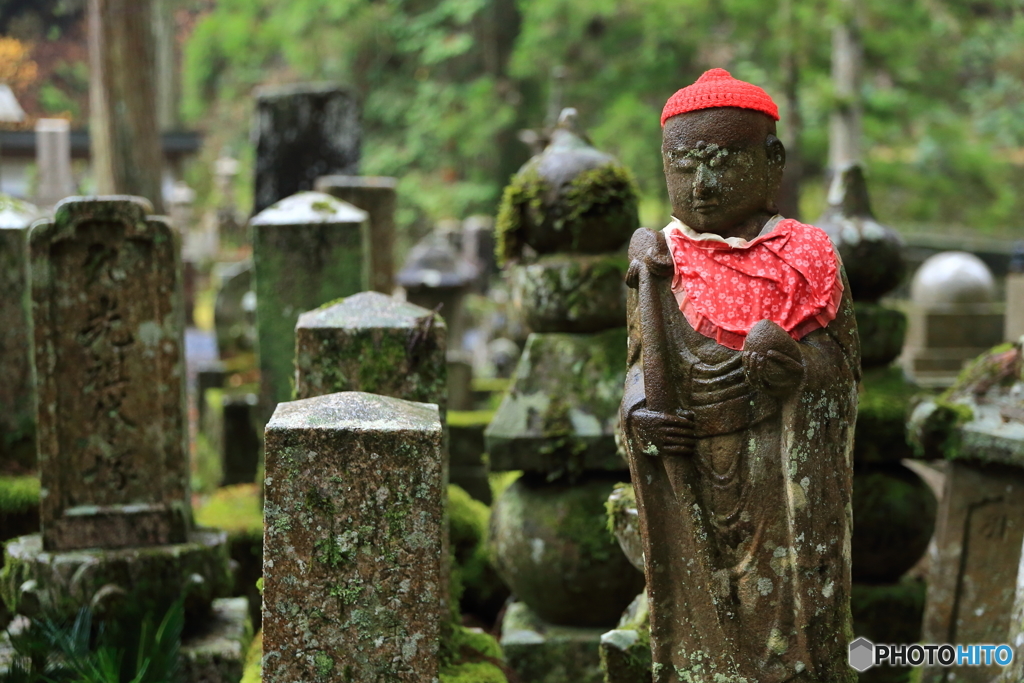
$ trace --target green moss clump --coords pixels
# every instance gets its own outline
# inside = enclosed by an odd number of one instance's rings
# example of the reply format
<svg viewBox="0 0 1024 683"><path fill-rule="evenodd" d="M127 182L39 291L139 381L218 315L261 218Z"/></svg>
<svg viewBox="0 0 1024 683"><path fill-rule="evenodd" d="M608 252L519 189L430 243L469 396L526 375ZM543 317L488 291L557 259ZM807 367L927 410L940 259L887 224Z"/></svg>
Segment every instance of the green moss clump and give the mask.
<svg viewBox="0 0 1024 683"><path fill-rule="evenodd" d="M611 494L605 504L607 519L607 531L614 536L615 528L619 525L616 520L621 516L627 514L627 511L635 510L637 506L634 486L630 483L620 483L616 483Z"/></svg>
<svg viewBox="0 0 1024 683"><path fill-rule="evenodd" d="M197 525L225 530L233 537L263 538L263 517L259 494L259 484L249 483L219 488L195 513Z"/></svg>
<svg viewBox="0 0 1024 683"><path fill-rule="evenodd" d="M516 480L522 476L523 472L516 470L511 471L495 472L488 473L488 478L493 500L498 500L509 486L511 486Z"/></svg>
<svg viewBox="0 0 1024 683"><path fill-rule="evenodd" d="M262 634L262 629L256 633L251 643L246 656L244 672L240 683L261 683L262 675L263 639Z"/></svg>
<svg viewBox="0 0 1024 683"><path fill-rule="evenodd" d="M539 251L594 251L586 247L597 218L601 226L621 235L623 243L638 226L638 189L632 174L627 168L614 161L582 171L553 196L549 182L538 173L536 166L530 163L511 179L503 194L496 220L496 251L498 262L502 265L520 258L524 246L528 243ZM560 233L567 235L565 240L557 240L543 246L552 247L557 243L562 248L542 249L530 240L540 235L550 236ZM611 251L619 245L613 245L595 251Z"/></svg>
<svg viewBox="0 0 1024 683"><path fill-rule="evenodd" d="M0 513L21 513L38 507L40 503L40 482L38 478L33 476L0 476Z"/></svg>
<svg viewBox="0 0 1024 683"><path fill-rule="evenodd" d="M963 369L954 385L942 395L942 399L949 401L983 395L994 387L1008 387L1024 378L1024 354L1019 346L1011 343L1005 343L996 346L976 358Z"/></svg>
<svg viewBox="0 0 1024 683"><path fill-rule="evenodd" d="M468 628L457 624L452 624L448 638L442 647L440 677L441 683L507 683L507 677L502 669L504 658L500 645L493 637L481 631Z"/></svg>
<svg viewBox="0 0 1024 683"><path fill-rule="evenodd" d="M539 217L543 210L543 195L547 188L546 183L534 169L526 169L513 176L505 189L500 203L495 225L496 243L496 254L499 265L503 265L518 258L525 243L525 228L528 215Z"/></svg>
<svg viewBox="0 0 1024 683"><path fill-rule="evenodd" d="M453 556L451 584L451 599L454 617L458 619L460 606L468 612L479 613L485 618L493 616L508 595L508 590L498 576L492 565L488 550L488 541L490 509L480 501L473 499L462 487L452 484L448 489L450 546Z"/></svg>
<svg viewBox="0 0 1024 683"><path fill-rule="evenodd" d="M471 427L487 426L493 418L495 411L491 410L476 410L472 411L449 411L447 414L447 423L450 428Z"/></svg>

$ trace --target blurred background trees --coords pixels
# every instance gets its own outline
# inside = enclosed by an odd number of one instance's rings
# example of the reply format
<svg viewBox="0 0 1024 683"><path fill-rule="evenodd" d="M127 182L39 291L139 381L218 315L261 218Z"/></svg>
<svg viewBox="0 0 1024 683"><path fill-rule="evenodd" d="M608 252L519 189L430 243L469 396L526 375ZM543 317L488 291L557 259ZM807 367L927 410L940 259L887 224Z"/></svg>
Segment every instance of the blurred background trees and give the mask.
<svg viewBox="0 0 1024 683"><path fill-rule="evenodd" d="M253 0L175 0L175 21L181 55L182 121L206 133L206 151L189 175L202 200L214 192L209 167L225 148L250 165L251 90L257 85L302 80L335 80L355 86L364 103L363 173L400 177L400 222L409 242L439 219L493 211L505 182L531 152L518 138L522 129L542 130L557 106L575 106L597 145L619 156L635 173L643 193L642 220L652 227L665 223L668 209L660 165L660 110L667 96L715 65L765 87L782 107L784 143L800 151L801 217L815 220L824 204L829 114L837 103L830 75L831 31L846 10L842 0ZM1005 234L1020 228L1024 202L1017 190L1024 177L1024 7L1022 0L863 0L863 148L877 214L892 225L939 224ZM81 31L82 0L0 0L0 34L27 48L39 67L33 83L12 86L54 111L85 120L80 54L54 47ZM251 174L242 172L236 189L243 206L251 194Z"/></svg>

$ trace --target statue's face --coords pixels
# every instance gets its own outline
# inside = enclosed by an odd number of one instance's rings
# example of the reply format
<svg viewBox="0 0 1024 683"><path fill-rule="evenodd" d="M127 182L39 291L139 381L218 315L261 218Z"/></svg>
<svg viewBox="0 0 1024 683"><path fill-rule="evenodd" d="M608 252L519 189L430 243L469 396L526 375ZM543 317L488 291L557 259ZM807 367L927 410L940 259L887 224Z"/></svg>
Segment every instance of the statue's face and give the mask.
<svg viewBox="0 0 1024 683"><path fill-rule="evenodd" d="M726 237L734 236L753 237L767 218L774 214L774 200L783 176L784 150L780 142L774 138L775 123L770 117L755 111L730 107L721 107L686 113L668 119L663 130L663 163L673 215L696 231L714 233Z"/></svg>

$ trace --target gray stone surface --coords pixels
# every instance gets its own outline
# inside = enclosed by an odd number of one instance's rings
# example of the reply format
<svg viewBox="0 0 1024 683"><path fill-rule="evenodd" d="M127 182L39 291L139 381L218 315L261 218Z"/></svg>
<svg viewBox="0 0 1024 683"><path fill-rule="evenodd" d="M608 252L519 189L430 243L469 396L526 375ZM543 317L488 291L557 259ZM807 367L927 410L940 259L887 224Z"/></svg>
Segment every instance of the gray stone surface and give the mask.
<svg viewBox="0 0 1024 683"><path fill-rule="evenodd" d="M436 403L444 410L446 399L446 368L445 364L446 326L442 318L428 310L377 292L361 292L335 303L301 314L295 328L296 344L295 381L297 399L344 391L361 391L414 401Z"/></svg>
<svg viewBox="0 0 1024 683"><path fill-rule="evenodd" d="M1004 341L1015 342L1024 336L1024 273L1009 273L1006 278L1005 284L1006 292L1006 312L1004 324Z"/></svg>
<svg viewBox="0 0 1024 683"><path fill-rule="evenodd" d="M255 294L253 286L253 267L251 261L246 260L233 263L217 264L214 269L220 285L215 298L214 311L214 321L218 350L221 358L230 358L240 353L254 351L256 338L255 325Z"/></svg>
<svg viewBox="0 0 1024 683"><path fill-rule="evenodd" d="M135 548L107 549L96 548L49 552L44 550L39 534L20 537L6 543L4 569L0 575L0 594L10 611L35 617L45 615L56 619L73 618L81 607L90 606L99 618L117 618L128 615L163 614L180 595L185 597L186 618L204 619L212 600L229 595L231 587L226 532L196 528L185 543Z"/></svg>
<svg viewBox="0 0 1024 683"><path fill-rule="evenodd" d="M594 255L558 254L541 257L534 262L515 267L511 272L512 293L514 304L523 311L525 321L531 330L538 333L555 332L587 333L624 326L626 316L626 289L624 281L628 263L624 255L615 253Z"/></svg>
<svg viewBox="0 0 1024 683"><path fill-rule="evenodd" d="M259 461L260 441L256 426L259 422L257 394L245 393L237 394L225 393L222 400L223 433L221 442L222 448L222 486L253 482L256 477Z"/></svg>
<svg viewBox="0 0 1024 683"><path fill-rule="evenodd" d="M144 200L128 197L68 198L57 206L53 220L36 223L31 232L33 321L38 399L37 420L38 455L44 496L41 507L43 546L48 551L95 547L109 548L184 543L190 520L181 287L178 237L164 218L147 216L150 207Z"/></svg>
<svg viewBox="0 0 1024 683"><path fill-rule="evenodd" d="M284 199L265 210L251 220L257 312L258 343L261 375L261 401L267 418L277 403L291 399L293 395L295 344L295 326L300 314L332 301L367 289L368 253L366 232L368 228L367 216L365 212L323 193L303 192Z"/></svg>
<svg viewBox="0 0 1024 683"><path fill-rule="evenodd" d="M297 192L312 190L317 177L332 174L358 174L361 139L360 108L354 92L330 83L308 84L265 86L256 90L256 118L253 131L256 145L256 159L254 201L254 213L258 213L276 202Z"/></svg>
<svg viewBox="0 0 1024 683"><path fill-rule="evenodd" d="M36 201L42 206L52 206L62 199L75 193L71 166L70 123L67 119L43 119L36 120L35 130L36 140L36 162L37 182Z"/></svg>
<svg viewBox="0 0 1024 683"><path fill-rule="evenodd" d="M437 406L356 392L345 392L280 404L266 430L263 646L265 683L300 681L402 682L415 683L436 680L442 621L448 618L444 500L446 485L441 448L442 432Z"/></svg>
<svg viewBox="0 0 1024 683"><path fill-rule="evenodd" d="M516 369L511 388L504 398L485 434L492 471L522 470L549 473L595 471L624 471L628 466L617 452L614 436L619 414L618 408L625 376L626 346L626 328L617 328L597 334L534 334L530 336Z"/></svg>
<svg viewBox="0 0 1024 683"><path fill-rule="evenodd" d="M995 281L989 268L980 258L968 252L951 251L937 254L926 259L915 273L911 283L911 299L917 304L926 308L954 304L981 304L990 303L995 300Z"/></svg>
<svg viewBox="0 0 1024 683"><path fill-rule="evenodd" d="M314 189L331 195L367 212L369 217L370 267L369 285L372 290L391 295L395 285L395 271L394 258L396 193L397 179L389 177L332 175L319 178L315 181Z"/></svg>
<svg viewBox="0 0 1024 683"><path fill-rule="evenodd" d="M929 578L921 642L966 644L1006 642L1012 624L1011 620L1024 538L1024 472L1017 468L953 461L948 464L946 484L938 515L935 542L930 560ZM953 667L957 681L987 683L1001 672L999 667ZM936 667L925 669L922 680L928 683L945 681L943 669Z"/></svg>
<svg viewBox="0 0 1024 683"><path fill-rule="evenodd" d="M34 399L35 391L32 379L31 340L31 316L28 267L29 263L28 237L30 224L38 214L37 207L0 194L0 319L3 323L0 327L0 444L0 469L27 470L33 468L36 460L34 435L35 431Z"/></svg>

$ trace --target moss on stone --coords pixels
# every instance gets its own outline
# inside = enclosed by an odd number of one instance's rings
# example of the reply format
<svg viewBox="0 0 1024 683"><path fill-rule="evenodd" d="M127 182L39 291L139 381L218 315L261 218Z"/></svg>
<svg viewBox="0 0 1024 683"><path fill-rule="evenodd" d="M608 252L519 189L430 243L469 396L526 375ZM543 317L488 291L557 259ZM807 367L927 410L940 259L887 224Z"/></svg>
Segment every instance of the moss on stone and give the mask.
<svg viewBox="0 0 1024 683"><path fill-rule="evenodd" d="M246 657L244 672L240 683L261 683L262 673L263 641L262 629L255 634L250 644Z"/></svg>
<svg viewBox="0 0 1024 683"><path fill-rule="evenodd" d="M507 683L507 679L501 667L504 660L503 653L499 644L493 637L481 631L468 628L457 624L452 624L447 642L442 646L440 677L441 683Z"/></svg>
<svg viewBox="0 0 1024 683"><path fill-rule="evenodd" d="M260 484L253 483L223 487L217 490L195 513L196 522L201 526L225 530L229 533L229 537L263 538L263 517L260 499Z"/></svg>
<svg viewBox="0 0 1024 683"><path fill-rule="evenodd" d="M0 476L0 513L22 513L38 507L40 503L40 482L37 476Z"/></svg>
<svg viewBox="0 0 1024 683"><path fill-rule="evenodd" d="M453 609L459 604L464 612L471 612L485 618L494 616L508 595L508 590L496 573L488 553L488 542L490 510L485 504L472 498L463 488L453 484L448 489L449 534L451 551L453 555L451 584Z"/></svg>
<svg viewBox="0 0 1024 683"><path fill-rule="evenodd" d="M555 194L548 181L538 173L536 165L531 162L511 179L503 194L496 221L496 252L500 265L520 259L524 245L529 244L539 251L592 252L593 235L589 233L597 220L603 228L612 227L609 232L622 233L624 242L638 225L637 211L638 197L636 182L629 170L615 161L582 171ZM557 248L543 249L531 242L531 236L545 235L545 245ZM595 251L607 251L617 248L621 244L613 244Z"/></svg>
<svg viewBox="0 0 1024 683"><path fill-rule="evenodd" d="M908 443L905 425L914 397L920 394L920 389L905 380L902 371L896 367L871 369L864 373L859 397L854 450L855 459L858 463L871 462L895 462L912 455L912 448Z"/></svg>

